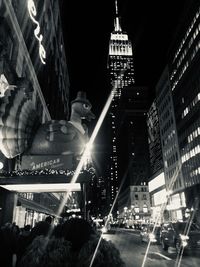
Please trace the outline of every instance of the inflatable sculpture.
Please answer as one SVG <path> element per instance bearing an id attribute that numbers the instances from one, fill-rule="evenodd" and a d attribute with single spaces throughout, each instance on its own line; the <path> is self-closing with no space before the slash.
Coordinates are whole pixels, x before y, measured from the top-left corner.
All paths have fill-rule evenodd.
<path id="1" fill-rule="evenodd" d="M 86 125 L 81 121 L 85 120 L 90 121 L 95 118 L 95 117 L 91 110 L 92 105 L 86 98 L 86 94 L 83 92 L 78 92 L 76 99 L 71 102 L 71 115 L 69 121 L 62 120 L 58 121 L 51 121 L 47 123 L 40 126 L 33 140 L 31 147 L 28 151 L 28 153 L 33 154 L 38 154 L 42 155 L 47 154 L 55 155 L 60 154 L 65 155 L 69 154 L 73 154 L 78 156 L 81 155 L 88 140 L 88 133 Z"/>
<path id="2" fill-rule="evenodd" d="M 24 90 L 17 88 L 13 88 L 6 91 L 4 97 L 0 99 L 0 149 L 6 158 L 13 158 L 20 154 L 33 155 L 67 155 L 72 154 L 76 157 L 79 157 L 83 151 L 88 138 L 88 133 L 86 125 L 82 122 L 84 120 L 90 121 L 96 117 L 91 111 L 92 105 L 86 97 L 86 92 L 78 92 L 76 99 L 71 102 L 71 115 L 69 120 L 62 120 L 58 121 L 52 120 L 43 124 L 39 124 L 34 106 Z"/>

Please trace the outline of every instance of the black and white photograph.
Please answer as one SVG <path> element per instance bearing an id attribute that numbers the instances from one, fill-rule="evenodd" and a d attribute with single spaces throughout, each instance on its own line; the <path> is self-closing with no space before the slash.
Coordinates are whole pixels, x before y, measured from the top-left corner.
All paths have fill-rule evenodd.
<path id="1" fill-rule="evenodd" d="M 0 0 L 0 267 L 200 267 L 200 0 L 170 0 L 166 1 L 128 0 L 75 1 L 65 0 Z"/>

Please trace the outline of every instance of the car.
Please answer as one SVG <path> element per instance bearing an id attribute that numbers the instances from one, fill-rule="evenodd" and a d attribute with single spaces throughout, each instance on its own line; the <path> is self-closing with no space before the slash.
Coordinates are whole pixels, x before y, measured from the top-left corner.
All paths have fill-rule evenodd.
<path id="1" fill-rule="evenodd" d="M 140 233 L 140 237 L 142 242 L 150 242 L 159 244 L 160 242 L 160 231 L 161 227 L 159 225 L 149 224 L 145 226 L 141 229 Z"/>
<path id="2" fill-rule="evenodd" d="M 167 222 L 162 224 L 160 234 L 160 240 L 163 250 L 167 250 L 170 246 L 176 248 L 177 254 L 181 250 L 186 253 L 190 251 L 191 252 L 193 252 L 197 250 L 200 250 L 200 228 L 197 224 L 193 223 L 177 221 L 178 222 Z"/>

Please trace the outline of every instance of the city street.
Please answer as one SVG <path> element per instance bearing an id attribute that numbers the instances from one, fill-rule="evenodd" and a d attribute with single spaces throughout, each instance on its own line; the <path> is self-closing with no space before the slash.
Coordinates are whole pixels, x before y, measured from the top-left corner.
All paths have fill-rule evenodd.
<path id="1" fill-rule="evenodd" d="M 120 250 L 121 256 L 126 264 L 126 267 L 162 267 L 160 266 L 169 267 L 179 267 L 177 266 L 186 267 L 195 267 L 200 266 L 200 255 L 188 255 L 183 256 L 180 265 L 176 261 L 176 253 L 172 251 L 166 252 L 163 251 L 161 246 L 153 244 L 150 246 L 148 255 L 147 255 L 145 263 L 143 263 L 147 247 L 147 243 L 141 242 L 139 234 L 139 231 L 131 231 L 123 229 L 116 230 L 115 234 L 103 234 L 103 238 L 107 240 L 111 240 L 116 246 Z"/>
<path id="2" fill-rule="evenodd" d="M 91 267 L 200 267 L 200 46 L 200 0 L 152 1 L 147 2 L 128 0 L 93 1 L 33 0 L 0 0 L 0 267 L 64 267 L 68 266 Z"/>

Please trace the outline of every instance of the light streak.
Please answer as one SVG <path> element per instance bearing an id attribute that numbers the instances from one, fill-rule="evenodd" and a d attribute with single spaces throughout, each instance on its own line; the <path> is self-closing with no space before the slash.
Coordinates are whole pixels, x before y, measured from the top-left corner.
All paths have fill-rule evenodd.
<path id="1" fill-rule="evenodd" d="M 124 175 L 119 188 L 114 200 L 109 213 L 107 217 L 106 224 L 105 222 L 105 227 L 107 227 L 108 222 L 112 213 L 114 207 L 116 203 L 116 201 L 118 197 L 120 192 L 123 185 L 129 169 L 131 165 L 132 161 L 131 162 L 130 160 L 129 165 Z M 102 239 L 102 233 L 99 239 L 98 243 L 96 247 L 92 258 L 90 263 L 89 267 L 92 267 L 93 263 L 97 253 L 98 249 L 100 245 L 100 243 Z"/>
<path id="2" fill-rule="evenodd" d="M 100 128 L 107 113 L 112 101 L 114 96 L 115 96 L 115 92 L 120 82 L 118 79 L 117 82 L 113 87 L 104 106 L 104 107 L 97 122 L 90 138 L 83 153 L 72 178 L 70 183 L 75 183 L 84 165 L 86 156 L 87 156 L 90 150 L 97 135 Z M 67 192 L 61 203 L 58 211 L 58 215 L 60 215 L 64 207 L 70 193 L 71 192 Z M 120 72 L 120 74 L 124 74 L 125 69 Z"/>
<path id="3" fill-rule="evenodd" d="M 161 209 L 160 213 L 156 218 L 152 232 L 153 234 L 155 231 L 156 226 L 160 220 L 162 215 L 163 215 L 163 213 L 166 208 L 169 197 L 170 199 L 170 194 L 167 194 L 167 198 L 166 202 L 165 202 L 161 205 Z M 179 172 L 181 168 L 181 164 L 179 164 L 177 170 L 174 174 L 169 184 L 169 191 L 172 192 L 173 187 L 176 180 L 178 176 Z M 150 246 L 151 242 L 149 239 L 148 245 L 143 259 L 143 261 L 141 267 L 144 267 L 146 262 L 149 251 Z M 179 267 L 178 265 L 177 267 Z"/>
<path id="4" fill-rule="evenodd" d="M 79 175 L 85 162 L 85 159 L 88 154 L 93 143 L 101 126 L 104 119 L 107 113 L 113 98 L 113 96 L 112 92 L 111 92 L 102 111 L 94 129 L 92 134 L 88 143 L 78 164 L 74 174 L 71 180 L 71 183 L 75 183 L 76 182 Z M 69 196 L 70 192 L 67 192 L 61 203 L 58 211 L 58 215 L 60 215 L 62 211 Z"/>
<path id="5" fill-rule="evenodd" d="M 191 216 L 190 217 L 185 227 L 184 232 L 185 235 L 188 236 L 193 220 L 197 209 L 198 209 L 199 203 L 199 199 L 196 198 L 195 201 L 195 206 Z M 182 248 L 180 249 L 178 254 L 177 255 L 176 261 L 175 263 L 175 267 L 180 267 L 183 254 L 184 250 L 184 247 L 180 247 Z"/>
<path id="6" fill-rule="evenodd" d="M 84 165 L 86 156 L 87 156 L 97 135 L 99 130 L 108 111 L 110 107 L 112 101 L 115 95 L 116 90 L 120 82 L 118 79 L 117 81 L 113 87 L 109 95 L 102 111 L 93 131 L 88 143 L 78 164 L 70 183 L 75 183 Z M 60 205 L 57 213 L 58 217 L 61 213 L 70 194 L 70 192 L 67 192 Z M 91 267 L 95 258 L 97 252 L 102 238 L 102 235 L 101 235 L 94 253 L 89 267 Z M 109 214 L 110 215 L 116 202 L 116 200 L 118 196 L 123 183 L 121 183 L 120 189 L 119 189 L 112 206 L 110 211 Z M 106 227 L 107 225 L 109 217 L 109 216 L 105 224 Z M 120 74 L 124 74 L 125 69 L 124 71 L 123 69 Z M 49 234 L 50 235 L 53 229 L 50 229 Z M 124 181 L 125 179 L 125 175 L 123 179 Z"/>
<path id="7" fill-rule="evenodd" d="M 159 256 L 164 258 L 165 259 L 169 261 L 172 260 L 172 259 L 158 252 L 153 252 L 153 254 L 159 255 Z"/>
<path id="8" fill-rule="evenodd" d="M 110 107 L 112 101 L 115 96 L 115 93 L 117 89 L 120 84 L 120 80 L 118 78 L 117 81 L 114 85 L 109 95 L 102 111 L 93 131 L 88 143 L 87 144 L 82 156 L 78 164 L 70 183 L 75 183 L 84 165 L 86 156 L 87 156 L 91 148 L 100 128 L 107 113 Z M 62 201 L 57 212 L 58 217 L 59 216 L 63 210 L 64 207 L 71 192 L 68 191 Z M 111 214 L 115 204 L 120 191 L 121 191 L 122 186 L 125 179 L 126 175 L 124 175 L 121 184 L 110 211 L 108 217 L 107 222 L 106 220 L 105 226 L 107 226 L 109 218 Z M 89 267 L 92 267 L 92 265 L 96 256 L 100 243 L 102 239 L 102 234 L 100 237 L 94 253 L 90 264 Z M 120 73 L 119 77 L 125 73 L 125 69 L 120 72 Z M 50 236 L 53 230 L 53 228 L 52 227 L 49 231 L 48 235 Z M 129 165 L 130 167 L 130 162 Z"/>
<path id="9" fill-rule="evenodd" d="M 156 226 L 160 220 L 160 219 L 163 214 L 163 213 L 166 208 L 169 197 L 170 199 L 170 194 L 167 194 L 167 199 L 165 204 L 164 202 L 161 206 L 161 211 L 159 215 L 157 217 L 155 221 L 155 223 L 153 228 L 152 233 L 154 233 Z M 169 184 L 169 188 L 168 192 L 172 193 L 173 191 L 173 187 L 176 180 L 181 169 L 181 165 L 179 162 L 177 170 L 174 174 Z M 175 264 L 175 267 L 180 267 L 181 262 L 183 254 L 184 248 L 183 248 L 178 252 Z M 148 245 L 143 259 L 142 266 L 140 267 L 144 267 L 146 262 L 147 257 L 148 255 L 151 242 L 150 240 L 148 243 Z M 191 217 L 189 222 L 188 223 L 189 225 L 186 230 L 186 235 L 188 235 L 191 225 L 192 222 L 194 217 L 194 211 Z M 195 206 L 198 206 L 198 204 L 197 202 Z"/>

